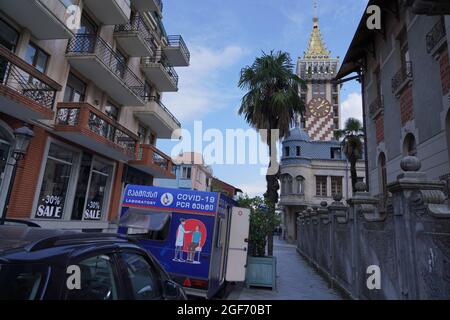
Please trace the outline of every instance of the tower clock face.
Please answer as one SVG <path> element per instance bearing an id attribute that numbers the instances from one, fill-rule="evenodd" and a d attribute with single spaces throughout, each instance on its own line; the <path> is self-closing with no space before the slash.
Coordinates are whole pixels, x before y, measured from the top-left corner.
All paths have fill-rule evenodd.
<path id="1" fill-rule="evenodd" d="M 309 110 L 312 115 L 317 118 L 321 118 L 327 116 L 331 111 L 331 104 L 327 99 L 320 97 L 316 97 L 311 99 L 308 105 L 309 106 Z"/>

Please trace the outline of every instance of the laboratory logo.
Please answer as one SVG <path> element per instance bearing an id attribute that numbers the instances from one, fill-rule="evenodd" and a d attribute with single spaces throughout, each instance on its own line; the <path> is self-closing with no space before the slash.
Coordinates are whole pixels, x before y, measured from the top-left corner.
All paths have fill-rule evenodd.
<path id="1" fill-rule="evenodd" d="M 171 205 L 172 204 L 174 199 L 172 194 L 170 193 L 164 193 L 161 197 L 161 203 L 162 205 L 167 207 Z"/>

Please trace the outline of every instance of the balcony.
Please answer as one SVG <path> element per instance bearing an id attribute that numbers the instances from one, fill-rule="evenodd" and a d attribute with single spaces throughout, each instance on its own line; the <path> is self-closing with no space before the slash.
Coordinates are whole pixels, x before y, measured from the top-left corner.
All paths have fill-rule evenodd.
<path id="1" fill-rule="evenodd" d="M 190 60 L 190 53 L 183 39 L 180 35 L 172 35 L 167 37 L 168 42 L 168 46 L 164 47 L 163 51 L 167 59 L 167 62 L 172 66 L 189 66 Z"/>
<path id="2" fill-rule="evenodd" d="M 146 57 L 141 59 L 141 66 L 142 70 L 150 82 L 154 84 L 158 91 L 163 92 L 174 92 L 178 91 L 178 76 L 173 67 L 169 66 L 165 57 L 161 51 L 157 51 L 156 55 L 150 57 Z"/>
<path id="3" fill-rule="evenodd" d="M 154 97 L 149 97 L 146 106 L 142 107 L 137 107 L 133 108 L 134 114 L 137 119 L 141 122 L 149 127 L 157 134 L 158 138 L 166 139 L 170 139 L 174 131 L 181 128 L 181 124 L 170 111 L 166 108 L 162 102 L 158 100 Z"/>
<path id="4" fill-rule="evenodd" d="M 279 205 L 290 206 L 297 206 L 308 205 L 308 203 L 306 202 L 304 194 L 283 194 L 280 196 L 280 200 Z"/>
<path id="5" fill-rule="evenodd" d="M 142 98 L 144 87 L 143 82 L 130 70 L 126 64 L 112 49 L 102 38 L 96 35 L 82 34 L 75 37 L 70 40 L 66 51 L 66 56 L 70 64 L 84 76 L 89 79 L 121 105 L 136 106 L 143 106 L 144 102 Z"/>
<path id="6" fill-rule="evenodd" d="M 15 20 L 20 26 L 29 30 L 35 38 L 40 40 L 59 39 L 70 39 L 74 34 L 66 25 L 65 21 L 67 16 L 66 12 L 66 8 L 60 1 L 50 0 L 0 0 L 0 10 Z"/>
<path id="7" fill-rule="evenodd" d="M 441 18 L 426 36 L 427 52 L 430 54 L 435 55 L 443 48 L 446 43 L 446 33 L 445 22 L 443 18 Z"/>
<path id="8" fill-rule="evenodd" d="M 101 23 L 107 25 L 113 25 L 126 24 L 130 18 L 131 12 L 129 1 L 125 0 L 84 0 L 84 4 Z"/>
<path id="9" fill-rule="evenodd" d="M 56 92 L 61 90 L 61 86 L 50 78 L 33 67 L 0 45 L 0 111 L 13 117 L 23 120 L 53 119 L 54 113 L 53 109 Z"/>
<path id="10" fill-rule="evenodd" d="M 411 82 L 413 78 L 413 73 L 412 62 L 407 62 L 402 64 L 402 66 L 392 79 L 392 91 L 394 95 L 398 97 L 406 86 L 408 86 Z"/>
<path id="11" fill-rule="evenodd" d="M 449 200 L 450 200 L 450 173 L 441 176 L 439 180 L 443 181 L 445 183 L 445 187 L 444 192 Z"/>
<path id="12" fill-rule="evenodd" d="M 131 2 L 134 8 L 139 12 L 144 12 L 151 11 L 156 12 L 161 15 L 163 8 L 163 4 L 161 0 L 131 0 Z"/>
<path id="13" fill-rule="evenodd" d="M 143 20 L 141 16 L 135 14 L 127 24 L 120 25 L 116 25 L 114 32 L 114 37 L 119 44 L 126 52 L 126 53 L 132 57 L 140 57 L 153 56 L 157 49 L 156 42 L 149 29 Z"/>
<path id="14" fill-rule="evenodd" d="M 156 178 L 166 178 L 175 179 L 175 176 L 172 172 L 173 163 L 170 157 L 166 155 L 160 151 L 155 147 L 151 145 L 140 145 L 137 154 L 136 159 L 128 162 L 130 166 L 134 167 L 155 177 Z"/>
<path id="15" fill-rule="evenodd" d="M 382 95 L 378 95 L 378 96 L 369 106 L 369 114 L 372 119 L 375 119 L 378 115 L 384 111 L 384 99 Z"/>
<path id="16" fill-rule="evenodd" d="M 99 153 L 109 158 L 121 161 L 126 161 L 135 159 L 136 146 L 138 141 L 138 137 L 93 106 L 87 103 L 58 103 L 57 110 L 57 116 L 55 122 L 55 134 L 89 149 Z"/>

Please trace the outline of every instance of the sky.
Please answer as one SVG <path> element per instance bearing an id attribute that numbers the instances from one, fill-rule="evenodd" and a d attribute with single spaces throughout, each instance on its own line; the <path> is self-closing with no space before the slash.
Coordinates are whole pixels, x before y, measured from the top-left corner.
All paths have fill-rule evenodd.
<path id="1" fill-rule="evenodd" d="M 249 129 L 249 126 L 237 112 L 242 96 L 246 93 L 237 87 L 240 71 L 244 67 L 252 64 L 255 58 L 266 52 L 282 50 L 290 54 L 294 64 L 306 49 L 311 31 L 314 12 L 313 0 L 164 0 L 163 21 L 168 34 L 181 34 L 191 52 L 191 63 L 189 67 L 176 69 L 179 76 L 179 91 L 175 93 L 164 93 L 163 102 L 180 121 L 183 128 L 194 135 L 194 123 L 201 120 L 203 129 L 215 129 L 225 135 L 226 129 Z M 364 0 L 319 0 L 317 9 L 322 36 L 333 57 L 340 57 L 342 62 L 368 1 Z M 265 191 L 264 164 L 238 164 L 212 164 L 214 175 L 220 179 L 238 187 L 251 196 L 262 195 Z M 361 118 L 361 90 L 359 82 L 353 81 L 345 84 L 341 91 L 342 124 L 349 117 Z M 160 149 L 170 155 L 180 149 L 180 141 L 159 139 L 157 144 Z M 202 152 L 210 142 L 204 141 L 203 145 L 191 146 L 194 151 Z M 186 138 L 183 142 L 183 151 L 193 151 L 186 149 Z"/>

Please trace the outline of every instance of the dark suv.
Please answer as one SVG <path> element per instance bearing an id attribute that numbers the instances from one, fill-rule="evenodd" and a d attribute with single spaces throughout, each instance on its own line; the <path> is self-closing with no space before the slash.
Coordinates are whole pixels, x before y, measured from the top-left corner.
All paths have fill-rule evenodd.
<path id="1" fill-rule="evenodd" d="M 82 233 L 44 229 L 21 225 L 0 225 L 0 299 L 29 300 L 116 300 L 121 299 L 136 300 L 185 300 L 186 296 L 182 288 L 174 282 L 170 278 L 157 261 L 131 239 L 117 234 L 93 233 Z"/>

